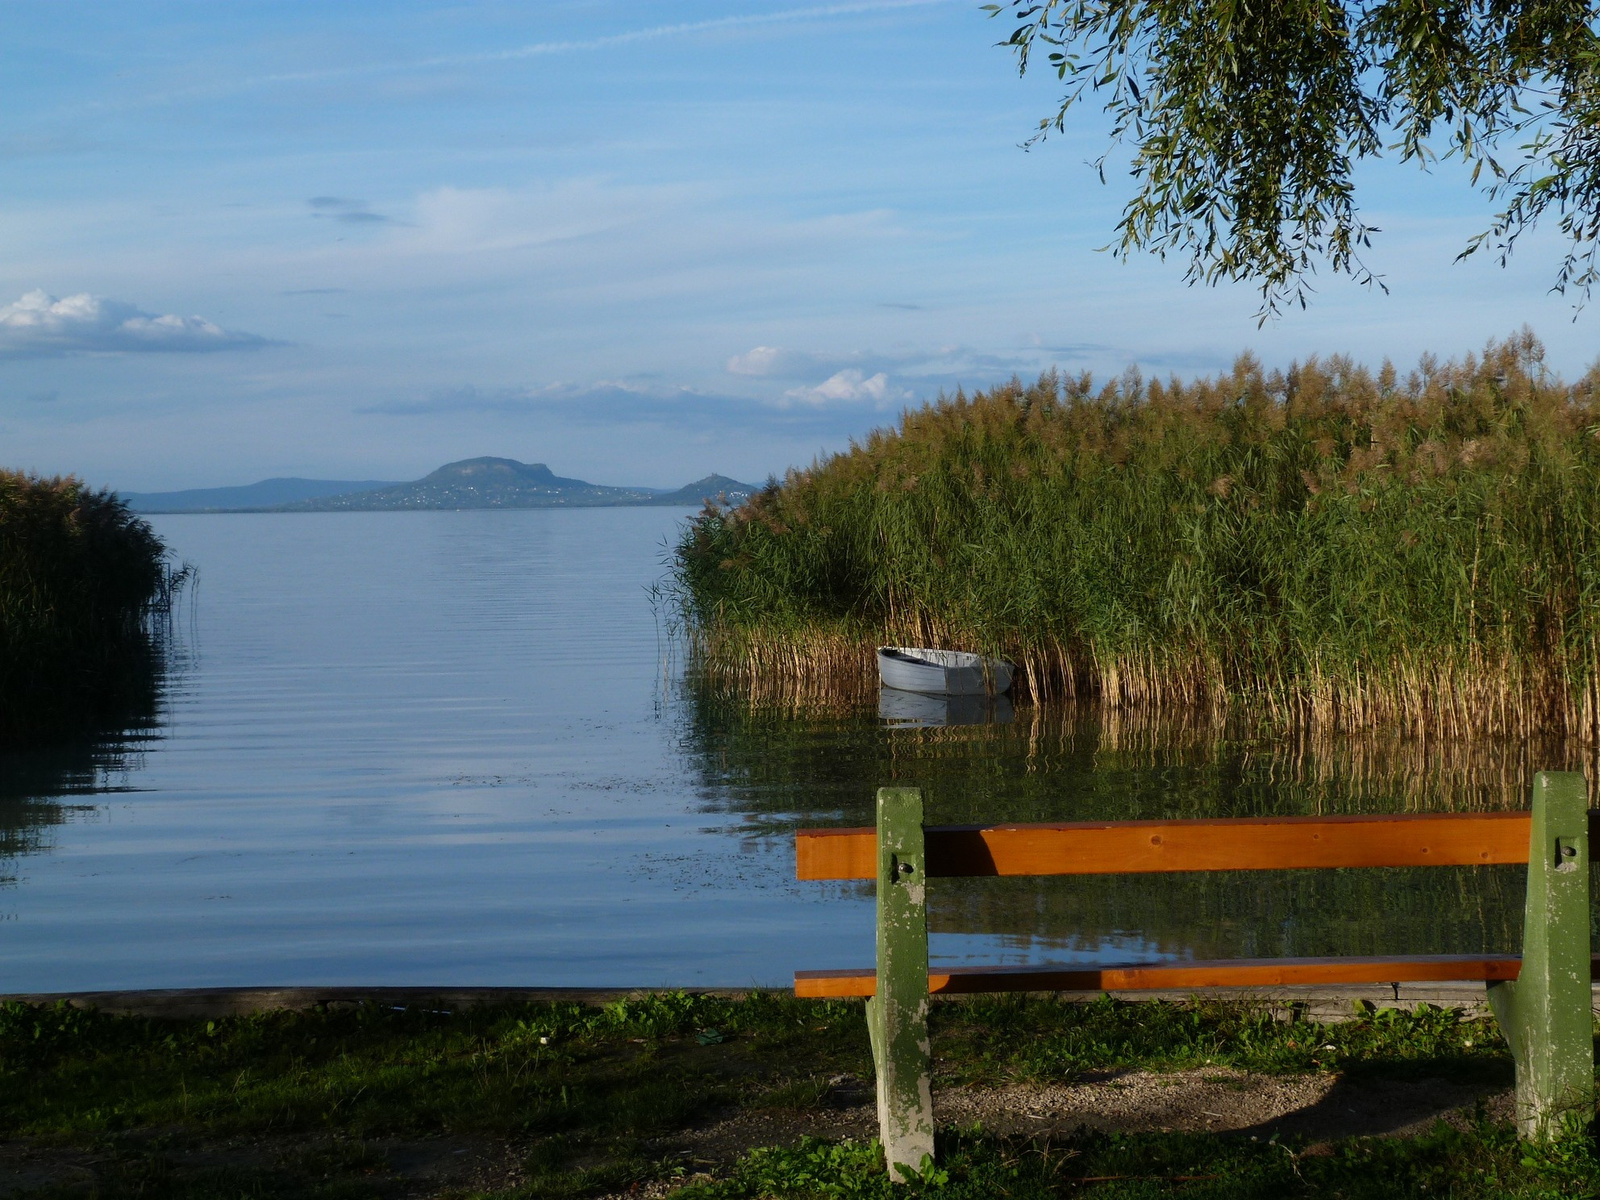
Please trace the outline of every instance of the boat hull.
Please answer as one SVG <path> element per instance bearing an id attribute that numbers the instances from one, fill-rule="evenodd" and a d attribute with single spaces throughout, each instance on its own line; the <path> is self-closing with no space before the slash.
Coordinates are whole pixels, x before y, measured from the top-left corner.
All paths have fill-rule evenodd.
<path id="1" fill-rule="evenodd" d="M 880 678 L 885 686 L 907 691 L 939 695 L 966 696 L 1004 693 L 1011 685 L 1012 666 L 1002 661 L 967 652 L 905 647 L 880 647 L 877 653 Z"/>

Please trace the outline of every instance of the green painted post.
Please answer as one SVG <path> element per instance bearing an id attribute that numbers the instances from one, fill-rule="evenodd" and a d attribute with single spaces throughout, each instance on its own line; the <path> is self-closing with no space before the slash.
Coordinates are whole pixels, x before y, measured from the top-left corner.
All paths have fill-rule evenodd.
<path id="1" fill-rule="evenodd" d="M 1489 985 L 1488 999 L 1513 1054 L 1516 1073 L 1516 1117 L 1519 1135 L 1528 1139 L 1549 1139 L 1570 1117 L 1586 1122 L 1594 1113 L 1594 1066 L 1590 951 L 1588 818 L 1585 781 L 1581 773 L 1536 774 L 1532 795 L 1532 820 L 1522 959 L 1518 980 Z"/>
<path id="2" fill-rule="evenodd" d="M 919 1173 L 934 1154 L 931 1090 L 931 1051 L 928 1030 L 928 963 L 923 808 L 920 790 L 912 788 L 881 788 L 877 795 L 877 960 L 876 995 L 868 1001 L 867 1014 L 873 1049 L 880 1134 L 891 1178 L 900 1178 L 903 1168 Z"/>

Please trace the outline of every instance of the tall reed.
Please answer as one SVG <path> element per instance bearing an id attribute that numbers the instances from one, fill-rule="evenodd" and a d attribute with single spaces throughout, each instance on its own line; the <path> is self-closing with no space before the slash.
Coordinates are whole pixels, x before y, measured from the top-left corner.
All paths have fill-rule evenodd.
<path id="1" fill-rule="evenodd" d="M 108 491 L 95 491 L 72 477 L 43 478 L 0 469 L 0 745 L 18 746 L 86 733 L 151 713 L 158 632 L 189 572 L 169 565 L 166 548 L 151 528 Z"/>
<path id="2" fill-rule="evenodd" d="M 1145 381 L 1135 371 L 1097 389 L 1090 377 L 1057 375 L 938 400 L 839 454 L 792 473 L 731 513 L 707 508 L 676 547 L 676 581 L 703 663 L 719 678 L 788 678 L 857 691 L 871 682 L 871 646 L 880 642 L 959 646 L 1003 654 L 1019 664 L 1021 687 L 1036 698 L 1097 696 L 1113 706 L 1243 708 L 1285 721 L 1337 729 L 1383 725 L 1440 736 L 1545 734 L 1600 739 L 1600 366 L 1570 386 L 1548 373 L 1539 341 L 1528 330 L 1455 362 L 1427 357 L 1404 379 L 1387 363 L 1375 373 L 1337 355 L 1269 372 L 1248 354 L 1217 379 Z"/>

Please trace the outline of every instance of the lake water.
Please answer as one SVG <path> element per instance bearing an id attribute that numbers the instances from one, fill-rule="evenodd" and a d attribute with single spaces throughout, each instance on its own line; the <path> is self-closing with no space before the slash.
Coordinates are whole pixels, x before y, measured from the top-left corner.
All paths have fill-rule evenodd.
<path id="1" fill-rule="evenodd" d="M 764 709 L 689 682 L 649 595 L 684 511 L 643 508 L 488 512 L 162 516 L 151 523 L 200 576 L 178 619 L 160 724 L 95 746 L 0 758 L 0 992 L 278 984 L 743 986 L 787 984 L 794 969 L 871 964 L 871 892 L 860 885 L 795 883 L 791 832 L 797 823 L 869 824 L 874 788 L 893 781 L 924 786 L 931 820 L 1029 820 L 1522 806 L 1530 751 L 1479 747 L 1471 755 L 1383 741 L 1320 744 L 1199 727 L 1174 717 L 1108 718 L 1089 710 L 1016 710 L 1008 722 L 919 728 L 885 723 L 875 705 Z M 933 893 L 933 956 L 943 961 L 1514 950 L 1520 937 L 1521 869 L 1463 869 L 1005 881 L 939 881 Z"/>

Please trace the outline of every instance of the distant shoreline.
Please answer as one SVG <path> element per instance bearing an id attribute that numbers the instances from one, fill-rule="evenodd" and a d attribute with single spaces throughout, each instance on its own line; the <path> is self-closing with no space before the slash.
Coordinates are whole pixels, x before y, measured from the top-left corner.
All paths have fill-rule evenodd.
<path id="1" fill-rule="evenodd" d="M 429 511 L 656 506 L 697 508 L 709 501 L 738 506 L 761 488 L 714 473 L 676 489 L 598 485 L 579 479 L 556 476 L 544 463 L 529 464 L 506 458 L 483 457 L 447 463 L 424 478 L 409 482 L 370 480 L 321 480 L 281 476 L 242 486 L 145 493 L 121 492 L 120 499 L 133 511 L 145 516 L 202 513 L 345 511 Z"/>
<path id="2" fill-rule="evenodd" d="M 364 508 L 349 507 L 316 509 L 284 506 L 244 508 L 144 508 L 133 510 L 139 517 L 162 516 L 278 515 L 314 515 L 376 513 L 398 514 L 404 513 L 453 512 L 584 510 L 630 508 L 677 508 L 692 512 L 698 510 L 704 502 L 673 501 L 668 503 L 644 501 L 600 503 L 561 503 L 505 505 L 421 506 L 416 507 Z"/>

